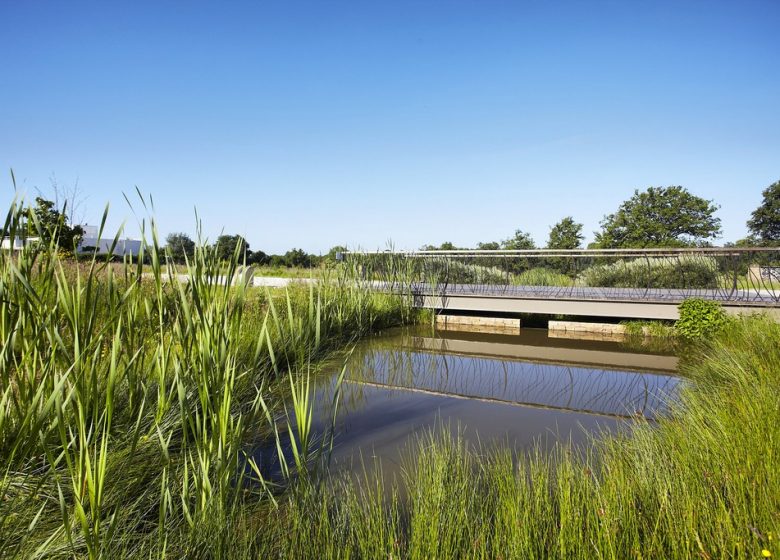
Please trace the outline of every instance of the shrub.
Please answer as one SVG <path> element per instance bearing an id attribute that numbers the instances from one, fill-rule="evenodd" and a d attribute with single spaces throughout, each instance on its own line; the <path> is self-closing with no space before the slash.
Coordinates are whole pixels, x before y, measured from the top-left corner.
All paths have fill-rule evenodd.
<path id="1" fill-rule="evenodd" d="M 675 329 L 680 336 L 693 340 L 713 336 L 722 330 L 728 322 L 728 318 L 721 305 L 717 302 L 695 298 L 684 300 L 678 307 L 680 316 L 675 325 Z"/>
<path id="2" fill-rule="evenodd" d="M 661 258 L 637 259 L 626 261 L 620 261 L 610 264 L 591 266 L 580 275 L 579 281 L 587 286 L 616 287 L 684 288 L 718 288 L 718 270 L 716 260 L 710 257 L 682 256 L 674 259 Z"/>
<path id="3" fill-rule="evenodd" d="M 573 280 L 564 274 L 547 268 L 540 267 L 528 270 L 516 276 L 514 283 L 518 285 L 533 286 L 569 286 L 573 285 Z"/>
<path id="4" fill-rule="evenodd" d="M 497 267 L 477 265 L 470 263 L 465 263 L 454 260 L 448 262 L 444 262 L 433 260 L 425 261 L 425 265 L 424 275 L 429 278 L 434 277 L 439 278 L 439 281 L 446 281 L 451 284 L 504 284 L 509 282 L 511 278 L 510 273 Z"/>

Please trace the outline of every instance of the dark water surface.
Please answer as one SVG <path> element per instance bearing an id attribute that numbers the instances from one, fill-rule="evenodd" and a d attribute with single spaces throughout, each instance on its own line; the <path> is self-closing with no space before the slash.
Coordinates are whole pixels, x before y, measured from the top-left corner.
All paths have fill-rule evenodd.
<path id="1" fill-rule="evenodd" d="M 546 329 L 524 329 L 514 336 L 450 331 L 432 331 L 429 327 L 392 330 L 362 342 L 347 361 L 334 421 L 333 402 L 341 366 L 334 366 L 331 374 L 318 378 L 313 430 L 322 437 L 333 429 L 333 447 L 330 458 L 331 472 L 362 472 L 380 465 L 386 477 L 398 474 L 403 458 L 412 454 L 417 437 L 434 431 L 458 434 L 469 443 L 482 446 L 507 445 L 517 452 L 538 444 L 544 450 L 562 439 L 579 446 L 590 434 L 614 433 L 642 417 L 652 421 L 666 410 L 669 400 L 674 397 L 680 379 L 676 374 L 678 358 L 671 353 L 652 353 L 646 350 L 633 350 L 617 342 L 583 341 L 548 337 Z"/>

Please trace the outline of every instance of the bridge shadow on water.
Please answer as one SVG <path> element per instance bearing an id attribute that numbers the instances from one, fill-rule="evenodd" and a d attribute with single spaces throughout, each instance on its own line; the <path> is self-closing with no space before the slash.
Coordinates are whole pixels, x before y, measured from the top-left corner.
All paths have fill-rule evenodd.
<path id="1" fill-rule="evenodd" d="M 634 421 L 652 421 L 667 411 L 681 381 L 676 373 L 677 357 L 673 354 L 635 350 L 616 342 L 568 340 L 548 337 L 545 329 L 524 329 L 520 334 L 508 335 L 441 331 L 434 333 L 430 328 L 396 329 L 362 342 L 348 360 L 335 415 L 332 404 L 341 367 L 335 365 L 330 374 L 319 377 L 315 396 L 314 431 L 327 441 L 333 428 L 333 447 L 329 455 L 330 472 L 359 472 L 380 466 L 388 482 L 400 472 L 403 457 L 409 455 L 417 437 L 433 432 L 456 434 L 475 446 L 507 445 L 516 452 L 534 447 L 549 449 L 559 440 L 581 446 L 593 434 L 599 436 L 629 429 Z M 273 470 L 275 449 L 267 447 L 255 451 L 255 459 Z"/>

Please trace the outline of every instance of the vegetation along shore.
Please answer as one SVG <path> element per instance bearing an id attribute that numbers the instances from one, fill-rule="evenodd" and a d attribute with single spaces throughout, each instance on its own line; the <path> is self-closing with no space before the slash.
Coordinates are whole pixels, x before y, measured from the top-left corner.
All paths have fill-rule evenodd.
<path id="1" fill-rule="evenodd" d="M 163 281 L 173 264 L 158 245 L 153 224 L 143 256 L 117 265 L 96 254 L 77 263 L 57 249 L 56 241 L 0 255 L 0 458 L 0 556 L 4 558 L 456 558 L 594 557 L 677 558 L 763 557 L 778 553 L 774 539 L 780 527 L 780 326 L 764 316 L 726 319 L 713 309 L 702 310 L 712 324 L 679 326 L 694 343 L 682 371 L 688 380 L 670 415 L 652 424 L 638 420 L 628 432 L 596 439 L 582 450 L 559 443 L 552 452 L 515 453 L 505 448 L 479 449 L 432 433 L 417 440 L 398 485 L 384 489 L 380 478 L 334 479 L 314 467 L 328 444 L 311 433 L 311 380 L 322 360 L 348 348 L 356 339 L 386 327 L 422 320 L 403 296 L 376 292 L 346 262 L 331 270 L 328 281 L 275 290 L 251 288 L 247 283 L 223 284 L 218 278 L 238 271 L 238 251 L 225 261 L 210 247 L 199 248 L 187 262 L 188 283 Z M 282 459 L 282 478 L 273 480 L 243 451 L 258 440 L 292 448 Z M 10 209 L 4 228 L 12 235 L 36 220 L 19 205 Z"/>

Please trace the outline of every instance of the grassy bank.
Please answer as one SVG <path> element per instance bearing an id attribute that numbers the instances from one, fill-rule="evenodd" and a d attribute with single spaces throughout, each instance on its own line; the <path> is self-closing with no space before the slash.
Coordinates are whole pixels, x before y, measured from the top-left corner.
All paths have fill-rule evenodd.
<path id="1" fill-rule="evenodd" d="M 582 456 L 561 447 L 552 456 L 536 453 L 515 462 L 508 451 L 476 452 L 457 442 L 423 439 L 407 466 L 405 498 L 387 499 L 371 480 L 361 487 L 348 482 L 333 489 L 304 485 L 281 502 L 279 514 L 243 543 L 244 549 L 288 558 L 453 558 L 457 557 L 500 558 L 560 557 L 565 558 L 695 558 L 756 557 L 780 554 L 775 542 L 780 524 L 780 325 L 762 318 L 734 321 L 717 339 L 698 349 L 684 370 L 690 381 L 672 415 L 655 426 L 637 424 L 632 436 L 601 440 Z"/>
<path id="2" fill-rule="evenodd" d="M 221 263 L 212 249 L 199 250 L 187 267 L 188 283 L 166 282 L 170 270 L 155 239 L 139 261 L 109 264 L 99 257 L 77 263 L 61 256 L 54 241 L 16 254 L 0 253 L 0 534 L 0 558 L 232 557 L 237 536 L 251 534 L 283 488 L 272 487 L 242 451 L 259 438 L 292 438 L 296 451 L 287 468 L 291 474 L 306 465 L 316 450 L 311 446 L 307 382 L 319 359 L 372 331 L 414 319 L 401 297 L 375 293 L 358 282 L 356 271 L 343 268 L 316 286 L 270 291 L 220 283 L 219 277 L 236 273 L 236 260 Z M 11 208 L 3 232 L 12 236 L 26 227 L 22 209 Z M 299 398 L 292 408 L 282 405 L 291 392 Z"/>

